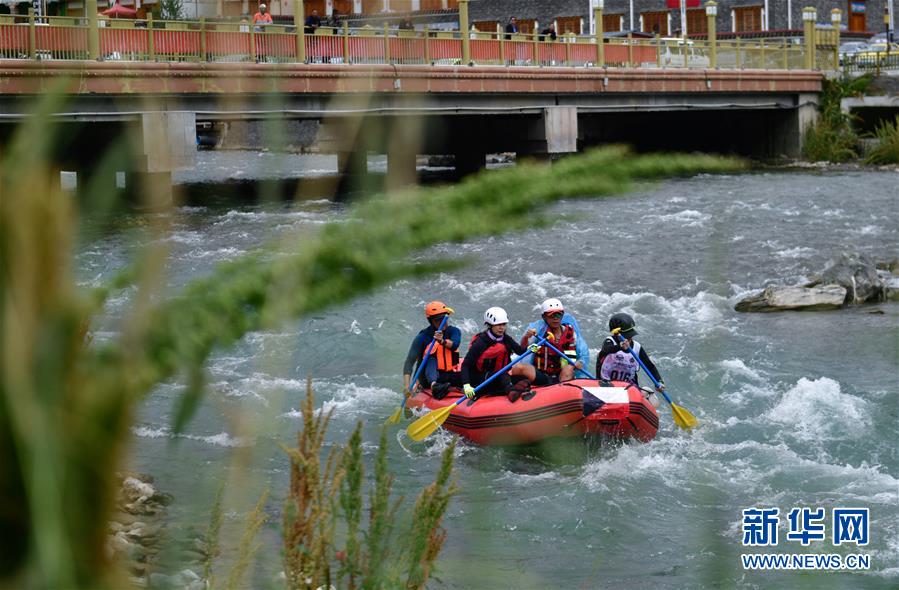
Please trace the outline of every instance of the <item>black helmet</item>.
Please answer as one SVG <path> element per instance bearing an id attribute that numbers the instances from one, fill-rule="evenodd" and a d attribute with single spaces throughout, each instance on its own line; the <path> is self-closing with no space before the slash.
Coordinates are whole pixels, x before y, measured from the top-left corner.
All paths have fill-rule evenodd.
<path id="1" fill-rule="evenodd" d="M 620 334 L 626 338 L 632 338 L 639 333 L 635 330 L 635 320 L 628 314 L 623 312 L 614 314 L 610 317 L 609 324 L 610 331 L 614 331 L 616 328 L 620 330 Z"/>

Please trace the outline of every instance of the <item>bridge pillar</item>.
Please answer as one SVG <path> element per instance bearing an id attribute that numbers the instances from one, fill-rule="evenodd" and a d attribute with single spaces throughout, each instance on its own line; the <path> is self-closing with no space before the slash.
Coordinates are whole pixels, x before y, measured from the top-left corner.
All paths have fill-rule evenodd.
<path id="1" fill-rule="evenodd" d="M 135 205 L 143 209 L 155 210 L 166 209 L 172 206 L 173 200 L 172 180 L 170 172 L 128 172 L 126 176 L 126 187 L 130 198 L 137 198 Z"/>
<path id="2" fill-rule="evenodd" d="M 367 162 L 367 152 L 362 149 L 357 151 L 341 151 L 337 153 L 338 163 L 338 173 L 352 177 L 360 177 L 366 175 L 368 171 Z"/>
<path id="3" fill-rule="evenodd" d="M 806 130 L 817 122 L 818 116 L 817 102 L 819 97 L 815 94 L 799 94 L 798 99 L 799 106 L 795 109 L 786 112 L 786 117 L 781 124 L 775 127 L 773 140 L 774 145 L 770 155 L 776 157 L 783 155 L 792 158 L 799 158 L 802 154 L 804 137 Z"/>
<path id="4" fill-rule="evenodd" d="M 454 154 L 454 160 L 455 174 L 458 179 L 468 175 L 476 173 L 484 169 L 486 165 L 486 152 L 480 150 L 476 148 L 464 147 Z"/>
<path id="5" fill-rule="evenodd" d="M 170 204 L 172 199 L 171 186 L 171 172 L 178 170 L 189 170 L 195 168 L 196 158 L 196 115 L 192 112 L 174 111 L 170 112 L 154 111 L 142 113 L 139 128 L 139 141 L 134 149 L 135 155 L 133 169 L 128 172 L 137 174 L 144 199 L 144 205 L 155 208 Z"/>
<path id="6" fill-rule="evenodd" d="M 517 150 L 519 153 L 532 155 L 545 154 L 550 155 L 572 153 L 577 152 L 578 124 L 577 106 L 556 106 L 543 109 L 542 116 L 530 126 L 523 146 Z"/>
<path id="7" fill-rule="evenodd" d="M 415 152 L 406 150 L 396 149 L 387 153 L 387 175 L 385 189 L 388 191 L 399 189 L 415 184 L 417 180 L 416 159 L 417 156 Z"/>

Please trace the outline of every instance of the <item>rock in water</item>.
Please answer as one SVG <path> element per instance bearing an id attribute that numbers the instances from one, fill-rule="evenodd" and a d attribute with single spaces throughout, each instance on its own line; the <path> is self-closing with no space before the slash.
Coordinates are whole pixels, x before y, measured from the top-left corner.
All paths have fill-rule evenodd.
<path id="1" fill-rule="evenodd" d="M 844 253 L 832 261 L 822 273 L 818 282 L 822 284 L 839 284 L 847 289 L 847 298 L 846 303 L 882 302 L 884 295 L 884 281 L 878 274 L 875 262 L 863 254 L 849 253 Z"/>
<path id="2" fill-rule="evenodd" d="M 769 286 L 763 291 L 739 301 L 735 306 L 735 310 L 741 312 L 750 312 L 799 311 L 812 311 L 840 309 L 843 305 L 847 295 L 847 289 L 837 284 L 827 284 L 810 287 L 788 286 Z"/>

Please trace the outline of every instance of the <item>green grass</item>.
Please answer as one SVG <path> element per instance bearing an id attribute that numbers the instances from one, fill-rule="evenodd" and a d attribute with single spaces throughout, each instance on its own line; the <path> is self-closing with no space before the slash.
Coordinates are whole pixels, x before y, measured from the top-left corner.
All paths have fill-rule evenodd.
<path id="1" fill-rule="evenodd" d="M 892 121 L 885 121 L 877 127 L 874 135 L 879 143 L 866 154 L 865 161 L 868 164 L 880 165 L 891 164 L 899 164 L 899 115 Z"/>

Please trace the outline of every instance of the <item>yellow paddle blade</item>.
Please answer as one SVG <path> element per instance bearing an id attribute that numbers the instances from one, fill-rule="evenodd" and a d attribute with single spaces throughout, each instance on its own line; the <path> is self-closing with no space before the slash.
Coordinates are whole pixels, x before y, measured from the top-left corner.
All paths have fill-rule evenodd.
<path id="1" fill-rule="evenodd" d="M 402 411 L 402 407 L 400 407 L 387 419 L 386 424 L 394 424 L 399 423 Z"/>
<path id="2" fill-rule="evenodd" d="M 419 442 L 431 434 L 444 423 L 455 406 L 454 404 L 428 413 L 415 421 L 407 429 L 407 434 L 414 440 Z"/>
<path id="3" fill-rule="evenodd" d="M 677 426 L 688 430 L 698 426 L 698 420 L 687 410 L 673 403 L 671 405 L 674 421 Z"/>

